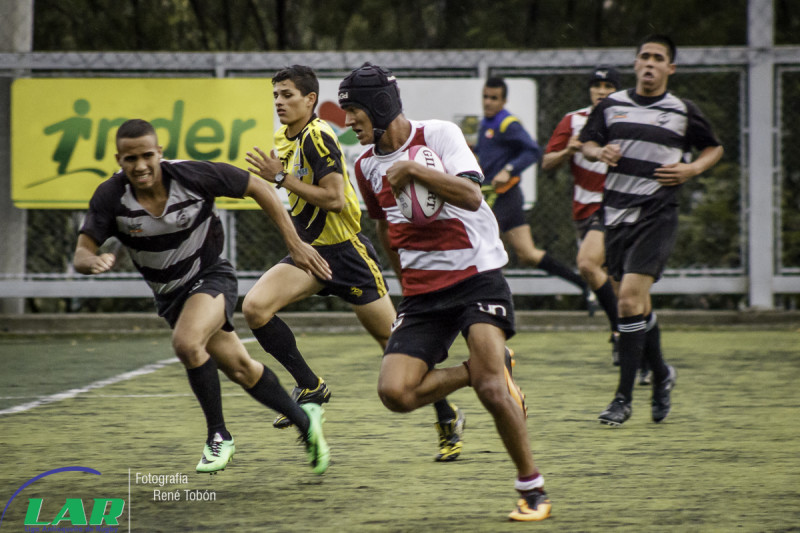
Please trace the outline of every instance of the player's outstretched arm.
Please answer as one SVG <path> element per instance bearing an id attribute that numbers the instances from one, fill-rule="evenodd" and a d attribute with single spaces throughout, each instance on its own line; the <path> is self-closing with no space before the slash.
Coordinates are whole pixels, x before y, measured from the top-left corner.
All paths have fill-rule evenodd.
<path id="1" fill-rule="evenodd" d="M 77 272 L 86 275 L 97 274 L 105 272 L 111 269 L 114 265 L 117 257 L 111 253 L 103 253 L 98 255 L 99 246 L 92 238 L 85 234 L 80 234 L 78 240 L 73 259 L 73 263 Z"/>
<path id="2" fill-rule="evenodd" d="M 297 266 L 310 274 L 322 279 L 332 279 L 332 272 L 328 264 L 311 245 L 302 241 L 296 231 L 289 215 L 283 206 L 279 197 L 273 188 L 262 180 L 251 175 L 245 195 L 253 198 L 277 226 L 293 260 Z"/>

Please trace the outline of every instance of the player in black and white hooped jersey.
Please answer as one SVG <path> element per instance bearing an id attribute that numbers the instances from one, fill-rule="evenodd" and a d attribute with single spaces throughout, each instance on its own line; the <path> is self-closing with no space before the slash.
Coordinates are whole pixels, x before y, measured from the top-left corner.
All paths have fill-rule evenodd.
<path id="1" fill-rule="evenodd" d="M 636 88 L 611 93 L 593 109 L 580 135 L 583 155 L 590 161 L 600 161 L 608 165 L 602 204 L 605 229 L 606 260 L 609 275 L 619 284 L 618 294 L 620 377 L 615 397 L 599 417 L 601 423 L 617 427 L 630 418 L 633 386 L 637 369 L 642 358 L 646 358 L 652 372 L 651 416 L 654 422 L 660 422 L 669 414 L 671 407 L 670 393 L 676 382 L 676 370 L 664 361 L 661 350 L 660 334 L 650 295 L 651 287 L 661 276 L 676 241 L 678 225 L 678 192 L 682 184 L 716 164 L 722 156 L 723 150 L 710 125 L 696 105 L 669 92 L 667 88 L 669 78 L 675 71 L 676 46 L 667 35 L 650 35 L 641 41 L 635 58 Z M 699 152 L 694 161 L 689 157 L 693 148 Z"/>
<path id="2" fill-rule="evenodd" d="M 127 248 L 135 266 L 153 291 L 158 312 L 172 327 L 172 343 L 175 353 L 186 369 L 190 385 L 205 414 L 208 434 L 197 472 L 214 473 L 225 468 L 235 452 L 234 440 L 226 427 L 223 414 L 218 368 L 258 401 L 291 419 L 298 428 L 314 473 L 322 474 L 329 464 L 329 450 L 322 433 L 322 412 L 319 406 L 298 406 L 285 391 L 272 371 L 251 358 L 233 328 L 233 316 L 238 296 L 237 277 L 233 266 L 221 256 L 224 238 L 222 225 L 215 207 L 216 197 L 253 198 L 277 225 L 294 261 L 311 274 L 326 278 L 331 276 L 330 266 L 311 246 L 301 240 L 275 191 L 265 181 L 231 165 L 201 161 L 164 161 L 155 130 L 149 122 L 134 118 L 122 124 L 116 134 L 117 158 L 122 170 L 99 185 L 92 196 L 85 221 L 80 231 L 73 261 L 77 271 L 83 274 L 100 274 L 111 269 L 117 260 L 115 254 L 100 251 L 100 247 L 108 238 L 115 237 Z"/>

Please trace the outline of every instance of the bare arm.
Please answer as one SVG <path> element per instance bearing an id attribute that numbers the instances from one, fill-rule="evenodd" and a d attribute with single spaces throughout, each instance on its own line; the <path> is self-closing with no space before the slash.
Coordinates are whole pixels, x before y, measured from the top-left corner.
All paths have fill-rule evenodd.
<path id="1" fill-rule="evenodd" d="M 388 170 L 386 176 L 392 188 L 393 193 L 396 197 L 402 188 L 412 179 L 419 180 L 432 192 L 438 195 L 446 202 L 452 205 L 472 211 L 477 211 L 481 204 L 483 197 L 480 189 L 480 185 L 469 179 L 444 173 L 412 161 L 397 161 Z"/>
<path id="2" fill-rule="evenodd" d="M 73 259 L 73 263 L 76 271 L 85 275 L 99 274 L 108 271 L 114 266 L 116 259 L 115 255 L 107 252 L 98 255 L 99 246 L 92 238 L 82 232 L 79 236 Z"/>
<path id="3" fill-rule="evenodd" d="M 287 174 L 282 186 L 310 203 L 327 211 L 339 213 L 345 207 L 344 179 L 341 173 L 331 173 L 326 175 L 320 180 L 318 185 L 313 185 L 302 181 L 299 177 L 292 174 Z M 247 169 L 253 173 L 272 183 L 275 183 L 275 175 L 280 171 L 284 170 L 283 165 L 273 150 L 269 156 L 258 147 L 254 147 L 254 152 L 247 152 L 246 161 L 253 166 Z"/>
<path id="4" fill-rule="evenodd" d="M 681 162 L 663 166 L 656 169 L 654 175 L 660 184 L 666 186 L 676 186 L 684 183 L 691 178 L 704 172 L 717 163 L 724 153 L 723 146 L 714 146 L 703 149 L 697 158 L 690 163 L 683 163 Z"/>
<path id="5" fill-rule="evenodd" d="M 298 267 L 313 275 L 323 279 L 332 279 L 332 272 L 328 264 L 311 245 L 301 240 L 296 231 L 290 217 L 275 190 L 269 185 L 255 176 L 251 175 L 245 195 L 254 199 L 265 213 L 271 218 L 278 228 L 293 260 Z"/>
<path id="6" fill-rule="evenodd" d="M 402 270 L 399 256 L 396 251 L 393 250 L 390 245 L 388 233 L 388 222 L 384 219 L 379 219 L 375 221 L 376 223 L 376 232 L 381 245 L 388 257 L 392 268 L 396 275 L 399 281 L 401 278 L 401 272 Z"/>
<path id="7" fill-rule="evenodd" d="M 542 169 L 546 171 L 557 168 L 568 161 L 575 153 L 581 150 L 583 144 L 578 140 L 578 136 L 574 135 L 569 140 L 567 145 L 563 150 L 546 153 L 543 157 L 542 162 Z"/>
<path id="8" fill-rule="evenodd" d="M 310 203 L 328 211 L 340 213 L 345 206 L 344 179 L 341 173 L 330 173 L 325 176 L 315 185 L 304 182 L 296 176 L 292 175 L 287 175 L 284 185 L 286 189 L 291 191 Z"/>
<path id="9" fill-rule="evenodd" d="M 600 161 L 607 164 L 610 167 L 615 167 L 621 156 L 620 146 L 616 144 L 608 144 L 602 147 L 594 141 L 589 141 L 584 143 L 581 150 L 585 158 L 591 162 Z"/>

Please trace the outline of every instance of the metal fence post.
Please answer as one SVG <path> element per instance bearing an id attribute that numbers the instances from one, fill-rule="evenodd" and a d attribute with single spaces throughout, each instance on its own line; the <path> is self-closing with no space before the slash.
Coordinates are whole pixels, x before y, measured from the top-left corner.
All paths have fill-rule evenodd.
<path id="1" fill-rule="evenodd" d="M 774 123 L 774 102 L 775 66 L 774 56 L 771 52 L 774 43 L 773 14 L 773 0 L 749 0 L 748 5 L 748 109 L 747 152 L 748 196 L 747 225 L 749 297 L 749 307 L 770 309 L 774 307 L 773 285 L 775 248 L 774 243 L 775 236 L 774 191 L 776 170 L 774 165 L 776 134 Z"/>
<path id="2" fill-rule="evenodd" d="M 0 274 L 24 275 L 26 266 L 26 211 L 14 207 L 11 199 L 10 130 L 10 90 L 13 77 L 0 78 L 0 192 L 0 226 L 3 230 L 5 243 L 0 258 Z M 0 11 L 0 52 L 30 52 L 32 48 L 33 22 L 33 0 L 20 0 L 12 2 L 3 2 Z M 3 298 L 0 293 L 0 312 L 18 314 L 24 312 L 24 298 Z M 18 76 L 23 73 L 14 73 Z"/>

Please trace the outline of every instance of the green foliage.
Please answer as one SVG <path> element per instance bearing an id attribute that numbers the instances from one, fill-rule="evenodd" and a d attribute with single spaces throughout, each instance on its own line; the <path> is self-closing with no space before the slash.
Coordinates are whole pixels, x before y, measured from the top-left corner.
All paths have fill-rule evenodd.
<path id="1" fill-rule="evenodd" d="M 712 0 L 698 4 L 692 0 L 674 0 L 670 2 L 583 0 L 510 0 L 488 3 L 477 0 L 445 1 L 409 0 L 405 2 L 328 0 L 323 4 L 310 0 L 145 0 L 35 0 L 34 50 L 127 50 L 206 51 L 419 49 L 542 48 L 632 46 L 642 35 L 656 31 L 671 34 L 682 45 L 745 45 L 746 0 Z M 797 8 L 788 2 L 778 2 L 778 11 L 788 16 L 779 19 L 779 35 L 796 36 Z"/>
<path id="2" fill-rule="evenodd" d="M 795 142 L 800 136 L 800 110 L 796 104 L 800 99 L 800 72 L 794 71 L 784 72 L 781 78 L 783 93 L 781 112 L 784 126 L 781 131 L 782 143 L 782 172 L 779 183 L 781 192 L 781 227 L 780 225 L 782 247 L 780 257 L 782 267 L 800 268 L 800 152 L 796 148 Z"/>

